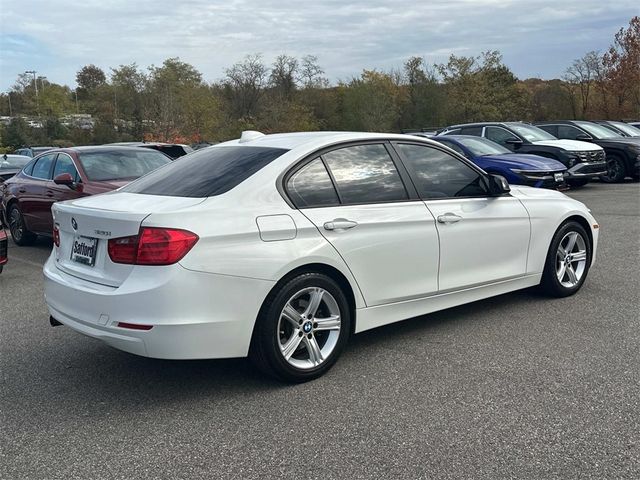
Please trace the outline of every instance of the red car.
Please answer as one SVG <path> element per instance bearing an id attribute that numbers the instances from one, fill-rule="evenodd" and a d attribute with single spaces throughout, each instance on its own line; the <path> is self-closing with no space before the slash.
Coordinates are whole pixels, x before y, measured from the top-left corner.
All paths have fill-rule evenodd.
<path id="1" fill-rule="evenodd" d="M 0 211 L 9 227 L 14 243 L 21 246 L 32 244 L 38 235 L 51 236 L 53 229 L 51 207 L 54 202 L 107 192 L 116 189 L 153 170 L 171 162 L 170 158 L 164 154 L 154 150 L 120 146 L 87 146 L 50 150 L 36 157 L 30 162 L 16 175 L 0 185 Z"/>

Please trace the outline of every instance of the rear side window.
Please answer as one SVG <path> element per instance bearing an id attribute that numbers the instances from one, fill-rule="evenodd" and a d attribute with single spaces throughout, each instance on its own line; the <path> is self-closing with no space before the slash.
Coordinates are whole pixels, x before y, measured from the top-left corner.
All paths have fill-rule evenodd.
<path id="1" fill-rule="evenodd" d="M 581 130 L 573 126 L 567 125 L 558 126 L 557 137 L 563 139 L 577 139 L 577 137 L 581 135 L 586 135 Z M 545 128 L 549 133 L 554 134 L 554 132 L 550 131 Z M 542 128 L 544 127 L 539 127 Z"/>
<path id="2" fill-rule="evenodd" d="M 473 127 L 465 127 L 461 130 L 461 134 L 466 135 L 478 136 L 482 136 L 482 127 L 480 126 L 475 126 Z"/>
<path id="3" fill-rule="evenodd" d="M 408 196 L 403 183 L 393 161 L 383 144 L 368 144 L 341 148 L 322 155 L 335 180 L 339 196 L 343 204 L 376 203 L 407 200 Z"/>
<path id="4" fill-rule="evenodd" d="M 289 150 L 284 149 L 263 147 L 241 146 L 222 146 L 203 149 L 175 161 L 170 165 L 148 175 L 143 178 L 124 187 L 122 191 L 143 194 L 200 198 L 218 195 L 227 192 Z"/>
<path id="5" fill-rule="evenodd" d="M 537 125 L 537 127 L 557 137 L 558 135 L 558 127 L 554 125 Z"/>
<path id="6" fill-rule="evenodd" d="M 51 179 L 51 168 L 56 155 L 57 154 L 49 154 L 41 157 L 36 161 L 32 171 L 31 176 L 41 179 Z"/>
<path id="7" fill-rule="evenodd" d="M 32 175 L 33 170 L 35 163 L 35 161 L 31 161 L 31 162 L 27 164 L 23 170 L 24 173 L 28 175 Z"/>
<path id="8" fill-rule="evenodd" d="M 418 192 L 422 198 L 429 199 L 460 197 L 468 197 L 487 196 L 482 180 L 482 176 L 476 171 L 450 154 L 431 147 L 408 144 L 398 144 L 398 148 L 405 159 L 405 164 L 412 175 Z"/>
<path id="9" fill-rule="evenodd" d="M 339 205 L 339 200 L 330 177 L 321 159 L 316 158 L 290 176 L 287 182 L 287 191 L 292 201 L 297 208 L 303 208 Z"/>

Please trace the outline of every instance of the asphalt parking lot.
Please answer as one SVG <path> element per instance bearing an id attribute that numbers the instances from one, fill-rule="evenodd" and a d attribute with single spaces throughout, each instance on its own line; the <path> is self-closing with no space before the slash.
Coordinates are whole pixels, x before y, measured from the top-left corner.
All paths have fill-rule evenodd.
<path id="1" fill-rule="evenodd" d="M 531 291 L 519 292 L 392 325 L 355 336 L 340 361 L 326 376 L 305 385 L 286 386 L 259 375 L 246 360 L 162 362 L 122 353 L 64 327 L 50 328 L 42 294 L 42 266 L 52 245 L 46 239 L 29 248 L 9 247 L 10 262 L 0 276 L 0 479 L 35 478 L 390 478 L 640 478 L 640 183 L 609 185 L 596 183 L 569 194 L 589 205 L 602 228 L 597 262 L 581 292 L 572 298 L 551 301 Z"/>

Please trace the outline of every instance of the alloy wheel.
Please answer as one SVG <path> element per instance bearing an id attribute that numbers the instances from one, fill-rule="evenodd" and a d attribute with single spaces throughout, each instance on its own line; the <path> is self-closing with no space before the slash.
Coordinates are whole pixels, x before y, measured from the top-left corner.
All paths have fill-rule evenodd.
<path id="1" fill-rule="evenodd" d="M 618 158 L 614 157 L 610 157 L 607 161 L 607 166 L 606 164 L 607 172 L 605 175 L 605 180 L 609 182 L 615 182 L 621 180 L 624 176 L 624 167 Z"/>
<path id="2" fill-rule="evenodd" d="M 291 365 L 299 369 L 311 369 L 319 366 L 329 357 L 336 347 L 339 338 L 342 325 L 340 310 L 337 301 L 327 290 L 317 287 L 307 287 L 294 294 L 285 305 L 280 315 L 277 331 L 278 337 L 278 345 L 283 358 Z"/>
<path id="3" fill-rule="evenodd" d="M 20 212 L 17 208 L 12 208 L 10 212 L 9 219 L 9 227 L 11 234 L 13 238 L 16 242 L 20 242 L 23 236 L 24 228 Z"/>
<path id="4" fill-rule="evenodd" d="M 587 260 L 587 250 L 585 240 L 581 234 L 575 231 L 570 231 L 563 237 L 558 246 L 556 257 L 556 273 L 558 280 L 562 286 L 569 288 L 575 287 L 580 281 L 585 272 Z"/>

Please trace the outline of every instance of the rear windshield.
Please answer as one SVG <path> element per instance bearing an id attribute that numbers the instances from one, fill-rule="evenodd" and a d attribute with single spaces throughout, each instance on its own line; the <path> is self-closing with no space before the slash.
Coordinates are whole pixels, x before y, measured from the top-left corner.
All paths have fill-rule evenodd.
<path id="1" fill-rule="evenodd" d="M 202 149 L 176 160 L 173 164 L 124 187 L 123 191 L 142 194 L 200 198 L 218 195 L 230 190 L 289 150 L 276 148 L 237 146 L 223 146 Z"/>
<path id="2" fill-rule="evenodd" d="M 141 149 L 129 149 L 115 150 L 110 150 L 87 152 L 83 152 L 79 154 L 79 158 L 85 172 L 89 180 L 94 181 L 105 181 L 114 180 L 135 179 L 171 162 L 171 159 L 162 153 L 153 150 Z"/>
<path id="3" fill-rule="evenodd" d="M 24 156 L 20 155 L 4 155 L 0 157 L 0 169 L 22 168 L 23 167 L 32 160 L 31 157 Z"/>

